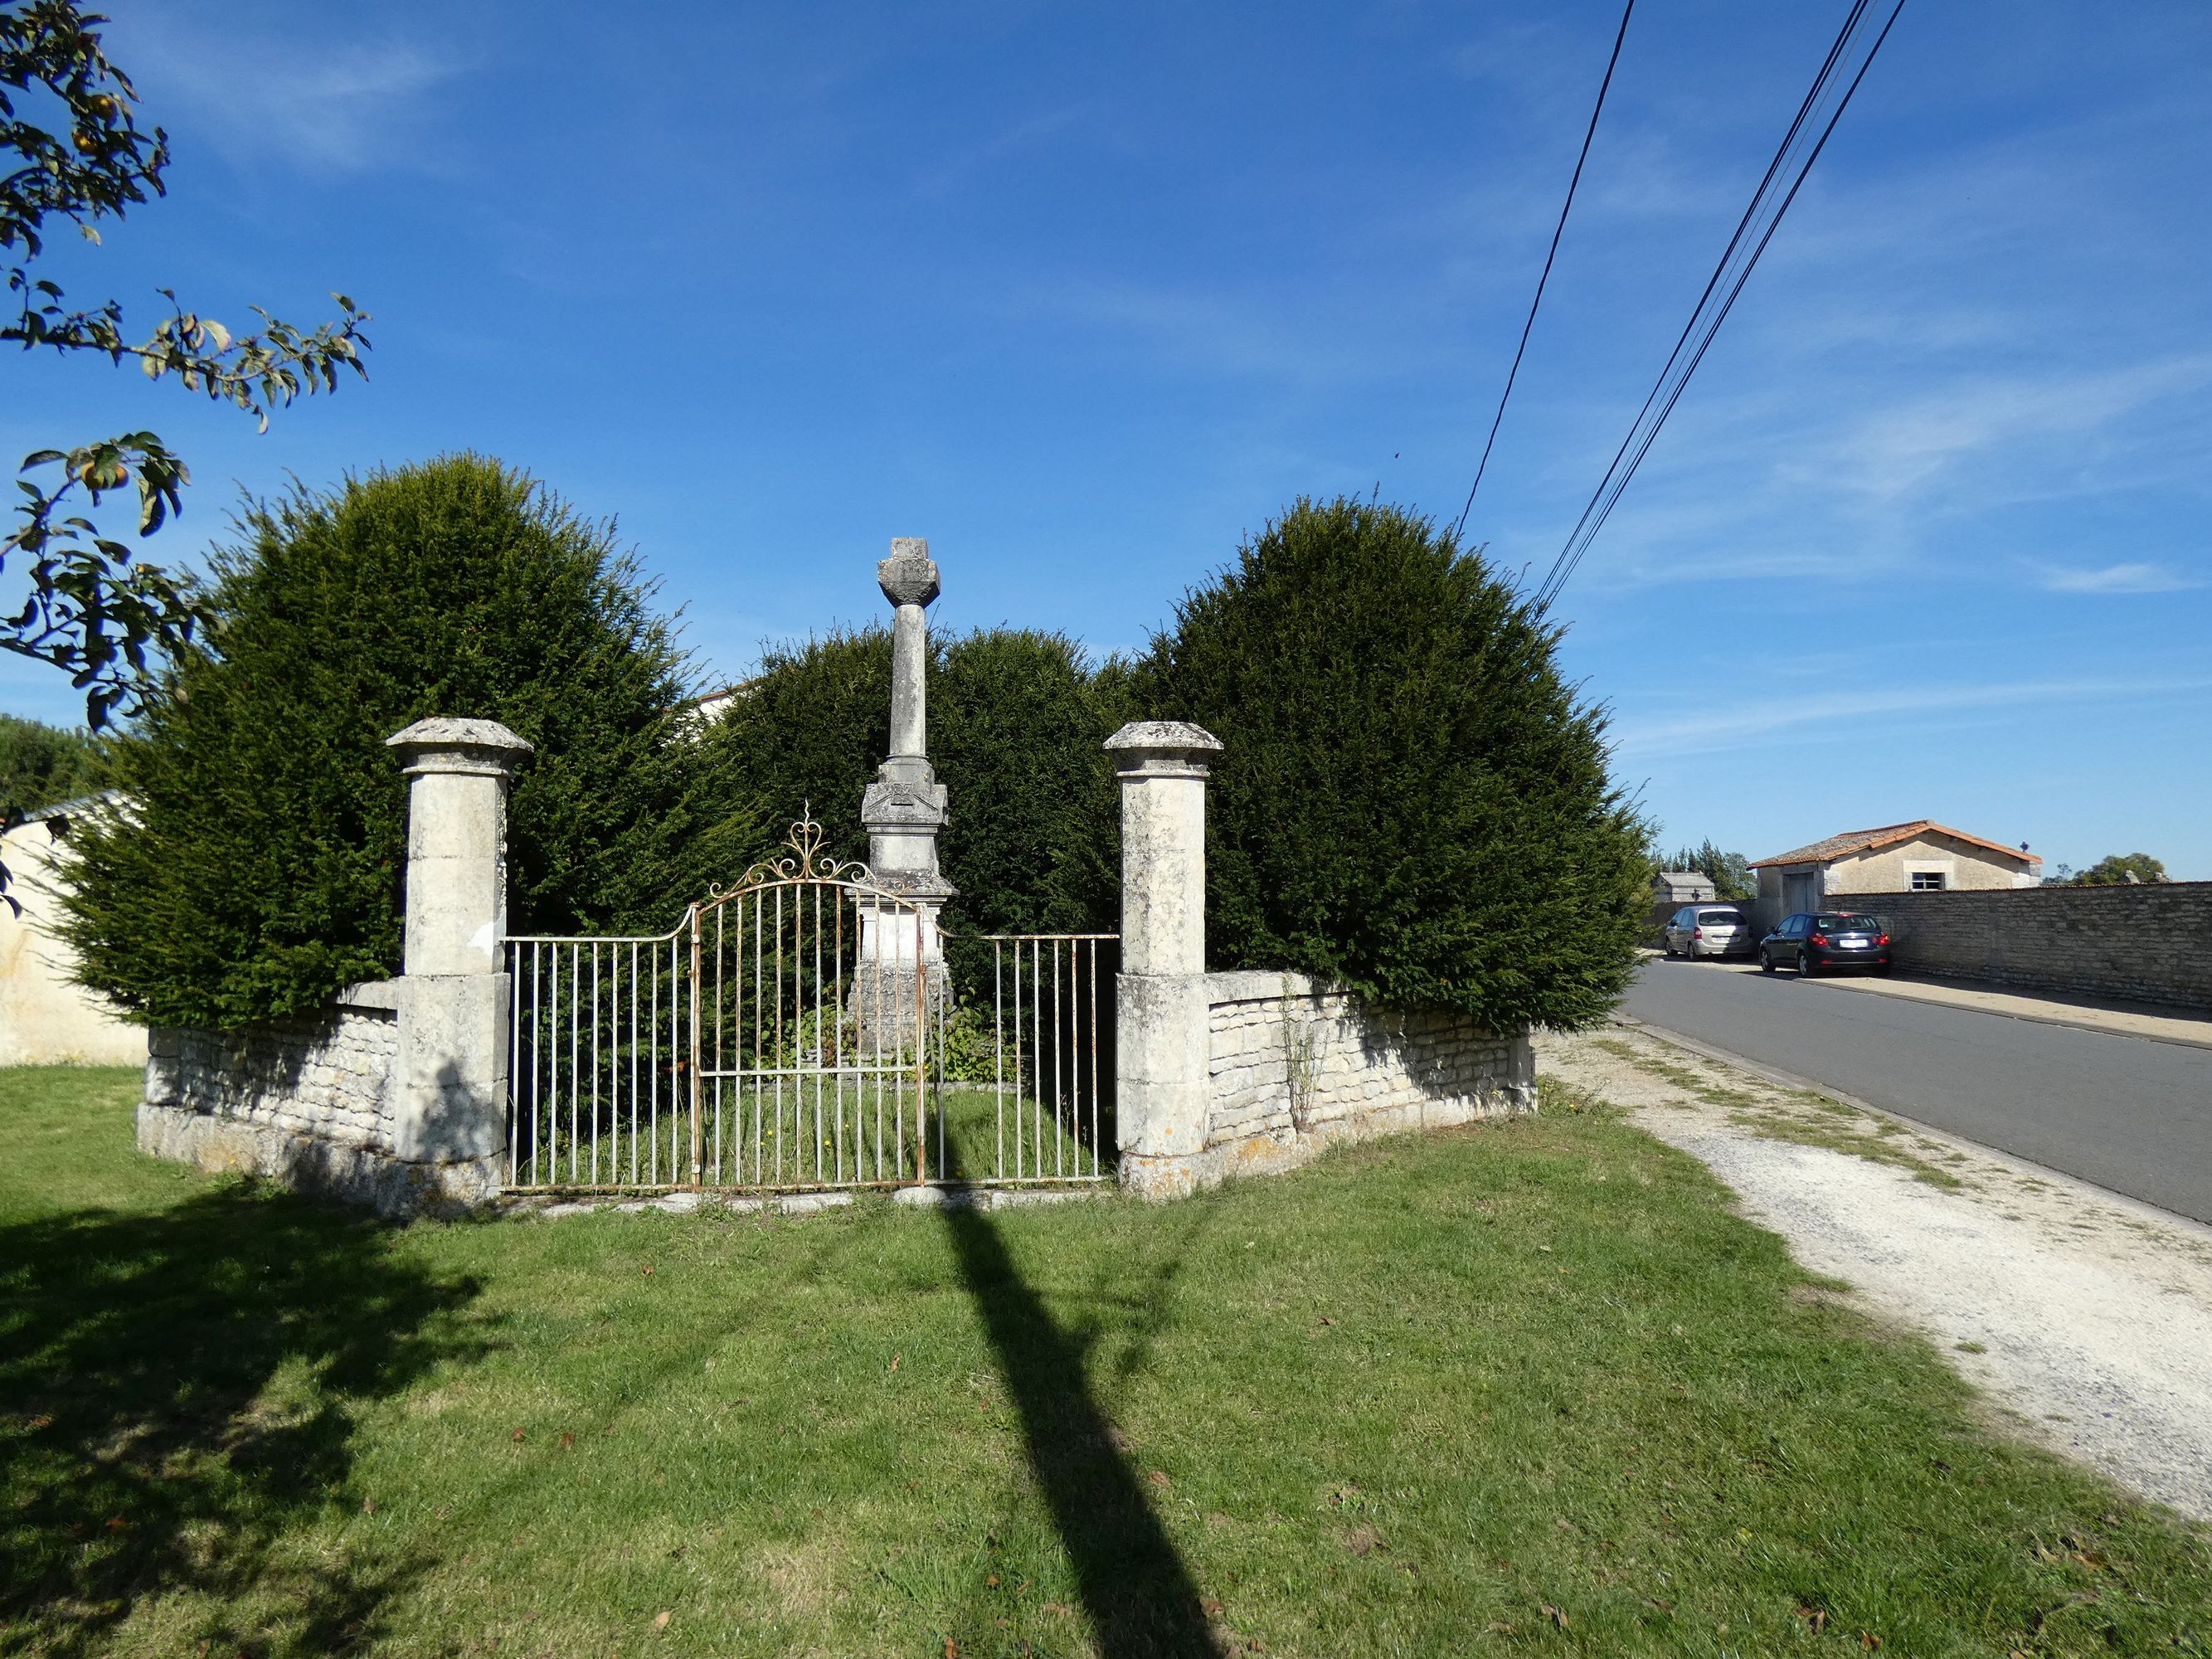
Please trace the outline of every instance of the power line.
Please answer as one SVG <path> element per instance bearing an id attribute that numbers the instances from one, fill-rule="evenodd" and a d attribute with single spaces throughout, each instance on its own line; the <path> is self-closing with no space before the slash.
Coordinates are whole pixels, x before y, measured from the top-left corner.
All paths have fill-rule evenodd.
<path id="1" fill-rule="evenodd" d="M 1842 27 L 1664 368 L 1632 428 L 1536 594 L 1535 607 L 1547 610 L 1576 569 L 1670 415 L 1895 23 L 1905 0 L 1897 1 L 1796 171 L 1785 193 L 1763 215 L 1791 154 L 1821 103 L 1837 84 L 1838 66 L 1846 60 L 1866 19 L 1869 0 L 1856 0 Z M 1764 217 L 1764 225 L 1717 307 L 1711 304 L 1753 228 Z M 1694 334 L 1697 343 L 1686 359 L 1684 353 Z"/>
<path id="2" fill-rule="evenodd" d="M 1826 86 L 1850 36 L 1863 17 L 1869 0 L 1856 0 L 1843 27 L 1778 148 L 1660 374 L 1591 500 L 1569 538 L 1570 546 L 1585 526 L 1607 483 L 1611 481 L 1653 405 L 1658 398 L 1712 296 L 1736 255 L 1791 149 Z M 1564 549 L 1546 575 L 1548 586 L 1565 556 Z"/>
<path id="3" fill-rule="evenodd" d="M 1462 533 L 1494 444 L 1537 314 L 1620 52 L 1635 1 L 1627 0 L 1613 48 L 1532 302 L 1467 501 L 1455 527 L 1455 537 Z"/>

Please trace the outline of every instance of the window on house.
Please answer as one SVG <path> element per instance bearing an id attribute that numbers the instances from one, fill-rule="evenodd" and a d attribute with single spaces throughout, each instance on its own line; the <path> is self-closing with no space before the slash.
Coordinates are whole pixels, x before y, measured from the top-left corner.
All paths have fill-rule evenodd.
<path id="1" fill-rule="evenodd" d="M 1947 887 L 1946 875 L 1941 871 L 1917 871 L 1911 873 L 1911 889 L 1915 891 L 1943 890 Z"/>

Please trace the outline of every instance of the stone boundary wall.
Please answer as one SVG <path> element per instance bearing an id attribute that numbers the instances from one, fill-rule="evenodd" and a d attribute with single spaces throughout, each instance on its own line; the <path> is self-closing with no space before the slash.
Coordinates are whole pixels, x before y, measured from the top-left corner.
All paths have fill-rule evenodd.
<path id="1" fill-rule="evenodd" d="M 1207 974 L 1209 1039 L 1207 1121 L 1200 1182 L 1237 1173 L 1266 1173 L 1307 1163 L 1328 1144 L 1403 1131 L 1433 1128 L 1534 1109 L 1534 1048 L 1526 1033 L 1500 1037 L 1479 1030 L 1466 1016 L 1433 1011 L 1403 1013 L 1374 1007 L 1346 993 L 1322 988 L 1301 973 L 1245 971 Z"/>
<path id="2" fill-rule="evenodd" d="M 430 1169 L 403 1161 L 395 1154 L 395 1093 L 406 991 L 403 980 L 355 985 L 326 1011 L 228 1033 L 156 1027 L 149 1036 L 145 1097 L 136 1121 L 139 1151 L 211 1170 L 255 1174 L 298 1190 L 363 1203 L 393 1217 L 459 1207 L 497 1190 L 495 1170 L 450 1167 Z"/>
<path id="3" fill-rule="evenodd" d="M 2212 1006 L 2212 881 L 2102 887 L 2055 887 L 1830 895 L 1824 904 L 1881 915 L 1891 922 L 1896 966 L 1902 970 L 2121 998 L 2203 1010 Z"/>

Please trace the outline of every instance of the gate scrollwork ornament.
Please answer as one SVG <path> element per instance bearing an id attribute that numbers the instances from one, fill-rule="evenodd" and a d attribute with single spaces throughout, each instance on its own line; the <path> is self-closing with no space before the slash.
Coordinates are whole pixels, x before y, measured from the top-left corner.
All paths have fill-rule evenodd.
<path id="1" fill-rule="evenodd" d="M 811 801 L 803 805 L 802 817 L 793 823 L 785 837 L 791 852 L 753 865 L 738 881 L 727 886 L 713 883 L 709 888 L 710 901 L 718 901 L 739 892 L 779 881 L 836 881 L 871 888 L 877 884 L 873 872 L 864 861 L 838 860 L 822 852 L 825 833 L 822 826 L 811 818 Z"/>

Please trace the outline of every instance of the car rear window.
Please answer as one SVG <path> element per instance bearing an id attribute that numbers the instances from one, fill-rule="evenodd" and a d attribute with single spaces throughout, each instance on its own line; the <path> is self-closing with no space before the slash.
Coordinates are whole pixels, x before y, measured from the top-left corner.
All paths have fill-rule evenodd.
<path id="1" fill-rule="evenodd" d="M 1723 909 L 1720 910 L 1706 910 L 1699 912 L 1697 919 L 1699 925 L 1707 926 L 1730 925 L 1742 925 L 1744 919 L 1739 911 Z"/>
<path id="2" fill-rule="evenodd" d="M 1844 932 L 1879 931 L 1879 924 L 1874 917 L 1857 914 L 1822 914 L 1815 917 L 1815 927 L 1824 931 Z"/>

